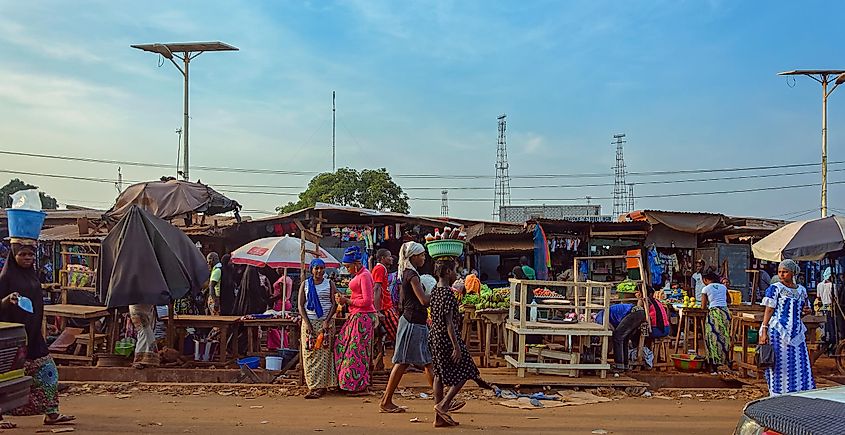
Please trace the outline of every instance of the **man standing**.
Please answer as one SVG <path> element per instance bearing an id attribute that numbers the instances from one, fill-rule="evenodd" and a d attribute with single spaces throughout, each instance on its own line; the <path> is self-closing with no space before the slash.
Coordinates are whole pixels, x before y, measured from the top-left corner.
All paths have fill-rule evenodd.
<path id="1" fill-rule="evenodd" d="M 220 315 L 220 286 L 222 271 L 222 265 L 220 262 L 219 256 L 216 252 L 212 252 L 207 255 L 207 262 L 211 273 L 208 286 L 208 298 L 207 300 L 209 315 L 218 316 Z"/>
<path id="2" fill-rule="evenodd" d="M 376 259 L 377 263 L 373 268 L 372 274 L 374 282 L 374 304 L 379 313 L 380 323 L 383 328 L 378 328 L 378 335 L 375 340 L 377 348 L 374 353 L 375 367 L 376 370 L 383 369 L 384 346 L 385 342 L 395 342 L 398 325 L 398 313 L 394 307 L 389 288 L 389 282 L 388 277 L 389 269 L 393 264 L 393 257 L 389 250 L 385 249 L 379 249 L 376 253 Z"/>

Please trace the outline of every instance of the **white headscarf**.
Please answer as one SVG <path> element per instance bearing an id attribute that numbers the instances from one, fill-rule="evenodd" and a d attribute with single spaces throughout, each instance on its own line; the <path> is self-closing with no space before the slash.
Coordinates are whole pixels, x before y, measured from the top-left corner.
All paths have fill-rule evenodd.
<path id="1" fill-rule="evenodd" d="M 437 284 L 437 279 L 432 276 L 433 275 L 425 274 L 420 276 L 420 280 L 425 292 L 425 294 L 430 295 Z"/>
<path id="2" fill-rule="evenodd" d="M 425 252 L 425 248 L 419 243 L 411 241 L 404 243 L 400 249 L 398 265 L 398 276 L 401 277 L 406 269 L 410 269 L 416 272 L 416 270 L 410 260 L 412 256 Z"/>

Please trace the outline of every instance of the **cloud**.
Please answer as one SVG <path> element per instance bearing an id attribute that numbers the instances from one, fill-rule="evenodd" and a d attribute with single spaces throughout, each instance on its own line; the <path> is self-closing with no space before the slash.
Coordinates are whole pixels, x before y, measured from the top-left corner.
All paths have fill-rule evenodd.
<path id="1" fill-rule="evenodd" d="M 537 154 L 543 152 L 545 149 L 546 138 L 539 134 L 532 132 L 514 132 L 508 140 L 508 147 L 519 152 L 523 152 L 527 154 Z"/>

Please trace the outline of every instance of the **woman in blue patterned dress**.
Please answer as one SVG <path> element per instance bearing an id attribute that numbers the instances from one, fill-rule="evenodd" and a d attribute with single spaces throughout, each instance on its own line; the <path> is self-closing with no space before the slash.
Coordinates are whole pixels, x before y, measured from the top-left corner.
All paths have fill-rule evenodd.
<path id="1" fill-rule="evenodd" d="M 773 367 L 766 369 L 765 375 L 771 396 L 800 391 L 816 389 L 811 367 L 805 336 L 807 329 L 802 320 L 803 311 L 809 308 L 806 289 L 794 282 L 799 270 L 798 264 L 790 258 L 780 263 L 778 270 L 779 282 L 771 285 L 766 291 L 762 304 L 766 307 L 763 322 L 760 329 L 760 344 L 771 343 L 775 357 Z"/>

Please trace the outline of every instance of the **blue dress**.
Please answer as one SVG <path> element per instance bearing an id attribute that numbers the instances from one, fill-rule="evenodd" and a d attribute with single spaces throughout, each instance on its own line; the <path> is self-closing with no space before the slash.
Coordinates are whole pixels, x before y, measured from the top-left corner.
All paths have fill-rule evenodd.
<path id="1" fill-rule="evenodd" d="M 765 374 L 771 396 L 800 391 L 816 389 L 816 385 L 812 373 L 805 336 L 807 329 L 802 320 L 802 308 L 808 303 L 806 289 L 799 285 L 795 290 L 780 283 L 775 283 L 766 290 L 762 305 L 773 308 L 774 312 L 769 322 L 768 337 L 774 351 L 775 359 L 773 367 L 766 369 Z"/>

